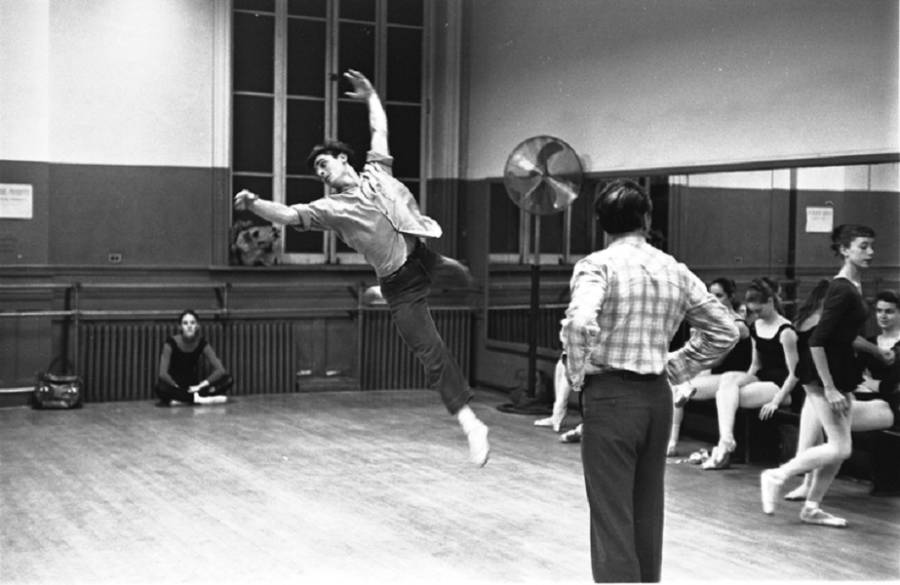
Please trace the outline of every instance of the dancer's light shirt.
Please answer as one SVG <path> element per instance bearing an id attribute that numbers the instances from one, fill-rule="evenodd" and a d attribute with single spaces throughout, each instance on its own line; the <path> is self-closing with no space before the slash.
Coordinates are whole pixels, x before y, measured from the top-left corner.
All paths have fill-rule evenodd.
<path id="1" fill-rule="evenodd" d="M 671 383 L 686 381 L 730 350 L 738 340 L 738 331 L 728 310 L 708 292 L 702 281 L 683 264 L 647 243 L 642 236 L 628 235 L 615 240 L 606 248 L 582 259 L 575 265 L 570 284 L 571 300 L 562 323 L 560 337 L 567 355 L 567 374 L 574 390 L 581 390 L 585 376 L 613 369 L 627 370 L 641 374 L 667 374 Z M 692 334 L 686 345 L 674 352 L 668 352 L 669 342 L 684 319 L 692 326 Z"/>
<path id="2" fill-rule="evenodd" d="M 380 278 L 393 273 L 405 263 L 408 253 L 406 236 L 436 238 L 442 235 L 441 227 L 437 222 L 421 213 L 413 196 L 406 186 L 392 175 L 393 158 L 370 150 L 358 185 L 344 192 L 331 194 L 307 204 L 297 204 L 292 206 L 299 216 L 300 224 L 293 227 L 299 230 L 333 230 L 349 246 L 363 255 Z"/>

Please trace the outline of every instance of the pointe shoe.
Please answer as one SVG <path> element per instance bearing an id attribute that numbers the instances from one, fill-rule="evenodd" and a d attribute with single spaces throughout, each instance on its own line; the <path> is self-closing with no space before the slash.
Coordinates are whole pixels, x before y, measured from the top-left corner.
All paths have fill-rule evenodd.
<path id="1" fill-rule="evenodd" d="M 666 456 L 669 457 L 673 457 L 677 455 L 677 442 L 670 442 L 667 446 Z"/>
<path id="2" fill-rule="evenodd" d="M 730 467 L 731 451 L 720 445 L 717 445 L 712 451 L 709 458 L 701 464 L 703 470 L 722 470 Z"/>
<path id="3" fill-rule="evenodd" d="M 555 432 L 559 432 L 561 426 L 565 418 L 565 412 L 561 413 L 554 412 L 551 416 L 534 421 L 534 426 L 543 427 L 552 427 Z"/>
<path id="4" fill-rule="evenodd" d="M 765 514 L 773 514 L 784 482 L 785 481 L 776 475 L 774 470 L 769 469 L 764 471 L 760 474 L 760 485 L 762 509 Z"/>
<path id="5" fill-rule="evenodd" d="M 214 395 L 206 396 L 194 395 L 194 403 L 201 405 L 222 404 L 227 402 L 228 397 L 224 395 Z"/>
<path id="6" fill-rule="evenodd" d="M 820 525 L 825 526 L 842 528 L 847 526 L 846 519 L 835 516 L 826 512 L 820 508 L 811 508 L 804 506 L 801 510 L 799 516 L 801 521 L 808 524 Z"/>
<path id="7" fill-rule="evenodd" d="M 565 443 L 578 443 L 581 441 L 582 431 L 582 425 L 579 425 L 574 428 L 561 435 L 559 441 Z"/>
<path id="8" fill-rule="evenodd" d="M 469 457 L 471 462 L 479 467 L 483 467 L 487 462 L 489 458 L 490 450 L 488 439 L 489 428 L 480 421 L 476 421 L 466 433 L 469 446 Z"/>
<path id="9" fill-rule="evenodd" d="M 792 490 L 785 495 L 783 499 L 787 501 L 803 501 L 807 498 L 809 491 L 809 487 L 805 484 L 801 484 L 801 485 Z"/>

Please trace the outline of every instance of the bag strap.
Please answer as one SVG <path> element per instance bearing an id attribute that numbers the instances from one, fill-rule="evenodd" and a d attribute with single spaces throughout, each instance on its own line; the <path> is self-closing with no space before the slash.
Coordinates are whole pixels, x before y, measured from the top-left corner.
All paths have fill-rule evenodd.
<path id="1" fill-rule="evenodd" d="M 72 362 L 64 355 L 57 355 L 50 363 L 47 369 L 47 373 L 57 373 L 61 375 L 67 375 L 74 374 L 75 372 Z M 62 371 L 56 371 L 57 366 L 62 366 Z"/>

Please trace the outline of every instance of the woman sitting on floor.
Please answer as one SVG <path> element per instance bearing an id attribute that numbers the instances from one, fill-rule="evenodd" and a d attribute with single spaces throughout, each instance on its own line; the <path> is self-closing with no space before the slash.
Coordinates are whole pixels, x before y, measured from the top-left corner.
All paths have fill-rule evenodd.
<path id="1" fill-rule="evenodd" d="M 159 377 L 153 391 L 159 399 L 158 406 L 168 406 L 172 403 L 177 404 L 219 404 L 227 401 L 225 394 L 233 383 L 233 379 L 226 371 L 213 348 L 199 333 L 199 324 L 197 314 L 191 310 L 186 310 L 178 317 L 180 333 L 169 337 L 166 341 L 161 354 L 159 366 Z M 205 357 L 212 370 L 206 378 L 201 380 L 201 357 Z"/>
<path id="2" fill-rule="evenodd" d="M 781 314 L 780 302 L 775 289 L 765 279 L 755 279 L 749 286 L 745 296 L 748 318 L 752 320 L 750 335 L 752 342 L 752 362 L 747 372 L 729 372 L 722 376 L 716 396 L 719 436 L 719 441 L 708 459 L 703 464 L 703 469 L 711 470 L 728 468 L 730 458 L 737 445 L 734 435 L 735 418 L 738 408 L 760 408 L 759 419 L 764 420 L 770 418 L 779 407 L 791 404 L 791 393 L 797 382 L 795 371 L 798 359 L 797 348 L 797 336 L 792 323 Z"/>

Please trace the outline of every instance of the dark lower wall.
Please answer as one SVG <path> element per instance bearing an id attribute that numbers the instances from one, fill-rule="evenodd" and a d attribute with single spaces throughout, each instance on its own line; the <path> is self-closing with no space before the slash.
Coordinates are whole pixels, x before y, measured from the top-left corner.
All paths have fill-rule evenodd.
<path id="1" fill-rule="evenodd" d="M 33 184 L 35 214 L 32 220 L 0 220 L 0 264 L 58 265 L 108 265 L 110 254 L 118 254 L 123 266 L 209 266 L 223 253 L 214 249 L 213 233 L 221 231 L 224 220 L 217 216 L 226 213 L 230 195 L 225 188 L 228 169 L 173 167 L 66 164 L 39 162 L 0 161 L 0 176 L 3 182 Z M 222 248 L 227 250 L 227 239 L 222 239 Z"/>

